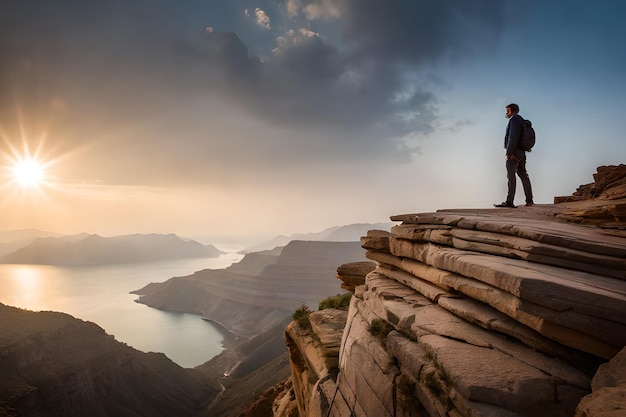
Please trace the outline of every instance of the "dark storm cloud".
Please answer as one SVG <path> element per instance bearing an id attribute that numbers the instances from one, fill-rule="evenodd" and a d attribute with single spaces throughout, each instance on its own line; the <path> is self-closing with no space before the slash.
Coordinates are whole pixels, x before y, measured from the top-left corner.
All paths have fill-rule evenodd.
<path id="1" fill-rule="evenodd" d="M 350 45 L 358 60 L 373 60 L 395 64 L 422 65 L 431 63 L 448 53 L 463 54 L 475 52 L 474 43 L 490 42 L 490 38 L 495 38 L 502 22 L 503 2 L 495 4 L 491 1 L 426 0 L 416 1 L 412 0 L 374 1 L 347 0 L 338 2 L 342 5 L 341 14 L 341 31 L 344 41 Z"/>
<path id="2" fill-rule="evenodd" d="M 384 132 L 394 131 L 398 136 L 414 131 L 426 133 L 432 130 L 436 109 L 436 99 L 427 86 L 409 75 L 426 69 L 433 70 L 434 66 L 479 52 L 496 43 L 503 17 L 503 2 L 448 0 L 399 0 L 389 1 L 377 0 L 287 1 L 291 11 L 290 30 L 277 35 L 277 47 L 269 60 L 258 68 L 252 85 L 246 85 L 247 100 L 256 106 L 255 110 L 286 123 L 335 124 L 352 129 L 383 128 Z M 334 27 L 330 35 L 324 30 L 330 26 Z"/>
<path id="3" fill-rule="evenodd" d="M 437 114 L 437 96 L 419 74 L 451 60 L 466 57 L 495 42 L 502 21 L 503 3 L 489 0 L 343 0 L 234 2 L 145 0 L 128 1 L 64 0 L 28 0 L 18 1 L 0 0 L 0 87 L 10 94 L 3 94 L 0 120 L 5 130 L 11 123 L 16 101 L 33 116 L 47 106 L 57 112 L 56 121 L 66 127 L 66 140 L 77 144 L 89 137 L 107 142 L 119 153 L 116 159 L 120 167 L 128 166 L 138 178 L 151 161 L 138 158 L 149 144 L 151 152 L 168 156 L 153 158 L 154 163 L 180 164 L 179 176 L 194 170 L 193 163 L 259 166 L 306 157 L 310 163 L 331 158 L 361 158 L 369 154 L 397 157 L 409 155 L 397 139 L 410 133 L 425 134 L 434 130 Z M 87 129 L 105 132 L 115 128 L 118 139 L 106 139 L 104 134 L 85 135 Z M 268 54 L 257 58 L 256 30 Z M 244 9 L 253 10 L 260 21 L 244 13 Z M 123 131 L 133 132 L 132 142 L 123 136 Z M 146 168 L 146 178 L 154 173 Z"/>

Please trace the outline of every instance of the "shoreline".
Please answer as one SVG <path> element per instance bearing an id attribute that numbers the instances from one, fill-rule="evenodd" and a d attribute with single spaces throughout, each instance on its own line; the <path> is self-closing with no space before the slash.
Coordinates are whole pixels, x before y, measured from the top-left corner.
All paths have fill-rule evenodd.
<path id="1" fill-rule="evenodd" d="M 229 329 L 223 324 L 216 320 L 211 318 L 204 315 L 199 315 L 200 319 L 208 322 L 215 326 L 219 333 L 223 336 L 222 345 L 225 348 L 231 347 L 241 341 L 245 340 L 245 338 L 236 334 Z M 198 314 L 192 313 L 187 313 L 190 314 L 196 315 Z"/>
<path id="2" fill-rule="evenodd" d="M 207 317 L 204 313 L 200 313 L 196 311 L 182 310 L 177 310 L 155 307 L 143 301 L 144 294 L 141 293 L 141 289 L 129 292 L 132 294 L 139 296 L 133 300 L 136 303 L 141 304 L 154 309 L 166 312 L 187 314 L 195 316 L 202 320 L 211 323 L 218 332 L 223 337 L 221 344 L 224 349 L 231 347 L 248 338 L 240 335 L 239 335 L 230 330 L 227 326 L 217 320 Z"/>

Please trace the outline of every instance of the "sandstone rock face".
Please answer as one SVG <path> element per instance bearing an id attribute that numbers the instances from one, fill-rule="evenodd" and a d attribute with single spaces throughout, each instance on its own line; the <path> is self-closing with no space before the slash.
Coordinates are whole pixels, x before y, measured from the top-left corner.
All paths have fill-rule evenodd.
<path id="1" fill-rule="evenodd" d="M 601 166 L 597 168 L 597 173 L 593 175 L 595 181 L 589 184 L 581 185 L 571 197 L 555 197 L 555 203 L 570 201 L 575 201 L 595 199 L 615 200 L 626 198 L 626 165 L 622 164 L 616 166 Z"/>
<path id="2" fill-rule="evenodd" d="M 286 329 L 286 342 L 289 349 L 291 364 L 293 389 L 295 395 L 299 416 L 324 416 L 332 399 L 332 391 L 338 370 L 338 361 L 340 345 L 348 312 L 334 309 L 327 309 L 309 314 L 308 320 L 293 321 Z M 281 407 L 277 404 L 275 408 Z"/>
<path id="3" fill-rule="evenodd" d="M 402 273 L 414 275 L 403 282 L 423 293 L 417 286 L 424 281 L 432 285 L 448 288 L 487 305 L 544 336 L 563 345 L 606 359 L 613 357 L 626 343 L 626 318 L 623 313 L 626 307 L 626 240 L 605 234 L 598 230 L 547 221 L 500 217 L 496 219 L 483 216 L 458 215 L 447 213 L 419 215 L 413 220 L 408 216 L 403 216 L 404 224 L 393 229 L 390 238 L 391 253 L 396 256 L 397 261 L 389 267 L 383 266 L 383 273 L 387 276 Z M 450 229 L 429 229 L 417 238 L 406 239 L 407 228 L 420 231 L 431 224 L 446 225 Z M 377 252 L 369 252 L 368 257 L 377 260 Z"/>
<path id="4" fill-rule="evenodd" d="M 337 278 L 349 277 L 354 290 L 339 349 L 337 372 L 329 356 L 335 349 L 324 349 L 319 328 L 296 333 L 297 326 L 288 330 L 294 391 L 300 417 L 402 416 L 429 417 L 614 417 L 626 415 L 626 239 L 623 234 L 626 220 L 614 210 L 624 202 L 625 166 L 600 168 L 593 191 L 584 191 L 589 197 L 552 205 L 540 205 L 514 209 L 444 210 L 433 213 L 397 215 L 390 219 L 401 223 L 387 231 L 373 230 L 360 240 L 368 258 L 377 263 L 374 271 L 343 264 Z"/>
<path id="5" fill-rule="evenodd" d="M 594 176 L 594 182 L 589 184 L 581 185 L 573 195 L 567 196 L 555 197 L 554 202 L 563 208 L 557 216 L 561 219 L 574 222 L 591 224 L 618 230 L 619 235 L 626 236 L 624 225 L 626 221 L 626 165 L 621 164 L 617 166 L 604 166 L 598 167 L 597 172 Z"/>
<path id="6" fill-rule="evenodd" d="M 376 263 L 369 261 L 363 261 L 361 262 L 356 262 L 344 264 L 337 268 L 337 278 L 342 281 L 341 288 L 346 290 L 354 294 L 356 287 L 365 283 L 365 276 L 376 268 Z"/>

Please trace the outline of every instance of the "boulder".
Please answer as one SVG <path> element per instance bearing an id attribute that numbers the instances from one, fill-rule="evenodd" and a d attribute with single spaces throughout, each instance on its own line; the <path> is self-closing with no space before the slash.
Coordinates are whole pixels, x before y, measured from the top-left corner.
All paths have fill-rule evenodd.
<path id="1" fill-rule="evenodd" d="M 344 264 L 337 268 L 337 278 L 342 281 L 341 288 L 353 293 L 356 286 L 363 285 L 365 281 L 365 276 L 370 272 L 375 269 L 377 263 L 369 261 L 364 261 L 360 262 L 355 262 Z"/>

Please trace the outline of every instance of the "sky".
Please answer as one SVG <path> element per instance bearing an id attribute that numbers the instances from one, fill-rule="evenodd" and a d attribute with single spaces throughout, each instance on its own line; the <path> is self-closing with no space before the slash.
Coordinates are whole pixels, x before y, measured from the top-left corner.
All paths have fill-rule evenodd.
<path id="1" fill-rule="evenodd" d="M 433 211 L 438 209 L 491 207 L 505 199 L 506 185 L 503 142 L 506 105 L 514 101 L 537 131 L 537 144 L 527 160 L 536 203 L 552 203 L 555 196 L 572 194 L 579 185 L 591 182 L 598 166 L 626 163 L 623 110 L 626 106 L 626 26 L 622 24 L 626 3 L 622 0 L 579 1 L 405 0 L 54 0 L 0 0 L 0 230 L 37 229 L 66 234 L 87 232 L 108 236 L 133 233 L 171 233 L 207 241 L 261 241 L 277 235 L 319 231 L 330 226 L 388 221 L 391 215 Z M 26 184 L 17 180 L 16 167 L 21 160 L 40 167 L 39 179 Z M 515 202 L 524 203 L 520 184 Z"/>

